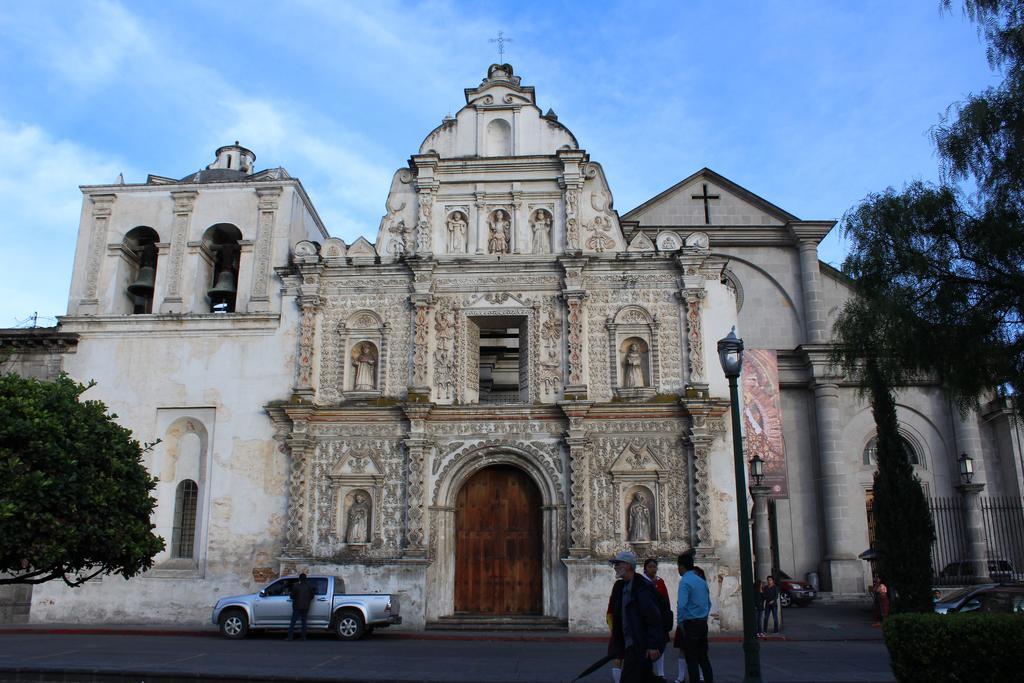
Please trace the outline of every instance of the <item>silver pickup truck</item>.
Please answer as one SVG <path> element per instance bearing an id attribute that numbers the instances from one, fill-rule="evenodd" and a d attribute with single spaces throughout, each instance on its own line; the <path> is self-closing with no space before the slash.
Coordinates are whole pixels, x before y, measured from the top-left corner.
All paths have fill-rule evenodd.
<path id="1" fill-rule="evenodd" d="M 333 630 L 341 640 L 357 640 L 376 628 L 402 623 L 398 596 L 387 594 L 345 594 L 343 578 L 332 576 L 309 576 L 307 580 L 313 585 L 316 594 L 308 612 L 308 629 Z M 212 622 L 219 626 L 221 634 L 230 639 L 243 639 L 252 629 L 276 629 L 289 627 L 292 611 L 290 593 L 292 585 L 298 580 L 298 576 L 287 576 L 274 581 L 258 593 L 221 598 L 213 608 Z"/>

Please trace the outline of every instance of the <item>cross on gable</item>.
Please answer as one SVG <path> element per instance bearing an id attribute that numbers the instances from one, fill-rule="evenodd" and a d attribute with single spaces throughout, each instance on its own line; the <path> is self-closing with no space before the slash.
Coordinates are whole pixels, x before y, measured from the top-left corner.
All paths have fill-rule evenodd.
<path id="1" fill-rule="evenodd" d="M 503 63 L 504 59 L 503 56 L 505 43 L 514 42 L 511 38 L 504 37 L 503 31 L 498 31 L 498 37 L 496 38 L 489 39 L 489 42 L 498 44 L 499 56 L 499 63 Z"/>
<path id="2" fill-rule="evenodd" d="M 708 194 L 708 183 L 702 183 L 702 194 L 696 195 L 691 195 L 691 198 L 695 200 L 702 199 L 704 203 L 705 223 L 710 226 L 710 209 L 709 200 L 716 200 L 720 199 L 720 195 L 712 195 Z"/>

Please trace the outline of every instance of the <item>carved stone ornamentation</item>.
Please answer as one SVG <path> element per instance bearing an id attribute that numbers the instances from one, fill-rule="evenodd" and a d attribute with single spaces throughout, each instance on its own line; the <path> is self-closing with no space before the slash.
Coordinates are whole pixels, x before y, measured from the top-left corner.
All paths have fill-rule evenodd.
<path id="1" fill-rule="evenodd" d="M 303 304 L 301 311 L 298 346 L 298 366 L 297 389 L 312 391 L 312 381 L 314 346 L 314 338 L 316 322 L 316 306 L 312 304 Z"/>
<path id="2" fill-rule="evenodd" d="M 683 294 L 687 309 L 686 315 L 687 327 L 689 373 L 689 380 L 691 384 L 701 384 L 706 383 L 706 379 L 704 359 L 702 319 L 702 304 L 705 294 L 704 290 L 694 290 L 686 289 Z"/>
<path id="3" fill-rule="evenodd" d="M 586 245 L 587 249 L 598 253 L 602 253 L 607 249 L 615 249 L 615 241 L 611 238 L 610 232 L 613 227 L 609 219 L 601 215 L 597 215 L 586 227 L 588 234 Z"/>
<path id="4" fill-rule="evenodd" d="M 571 187 L 566 189 L 565 194 L 566 230 L 566 246 L 568 251 L 573 252 L 580 250 L 579 205 L 580 191 L 580 187 Z"/>
<path id="5" fill-rule="evenodd" d="M 565 295 L 568 314 L 569 384 L 573 386 L 579 386 L 583 384 L 583 302 L 586 295 L 582 293 L 570 293 Z"/>
<path id="6" fill-rule="evenodd" d="M 449 402 L 456 398 L 455 325 L 455 316 L 450 299 L 439 299 L 434 312 L 435 345 L 434 360 L 434 387 L 438 401 Z"/>
<path id="7" fill-rule="evenodd" d="M 447 253 L 461 254 L 466 252 L 467 244 L 468 219 L 465 212 L 457 210 L 449 214 L 446 221 L 446 229 L 448 241 Z"/>
<path id="8" fill-rule="evenodd" d="M 488 221 L 488 253 L 497 254 L 506 254 L 510 252 L 511 230 L 511 218 L 508 212 L 502 209 L 498 209 L 491 214 Z"/>
<path id="9" fill-rule="evenodd" d="M 539 209 L 533 212 L 530 221 L 532 235 L 531 252 L 537 254 L 543 254 L 550 253 L 551 249 L 551 241 L 553 220 L 550 212 L 545 209 Z"/>

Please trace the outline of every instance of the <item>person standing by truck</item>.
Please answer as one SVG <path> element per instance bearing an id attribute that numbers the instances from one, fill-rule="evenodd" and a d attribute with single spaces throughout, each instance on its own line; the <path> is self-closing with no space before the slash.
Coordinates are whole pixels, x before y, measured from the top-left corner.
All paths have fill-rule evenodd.
<path id="1" fill-rule="evenodd" d="M 297 619 L 301 621 L 301 637 L 305 642 L 307 635 L 307 622 L 309 609 L 315 595 L 314 587 L 308 582 L 306 573 L 300 573 L 298 581 L 292 585 L 290 592 L 292 604 L 292 613 L 287 636 L 287 640 L 292 640 L 294 627 Z"/>

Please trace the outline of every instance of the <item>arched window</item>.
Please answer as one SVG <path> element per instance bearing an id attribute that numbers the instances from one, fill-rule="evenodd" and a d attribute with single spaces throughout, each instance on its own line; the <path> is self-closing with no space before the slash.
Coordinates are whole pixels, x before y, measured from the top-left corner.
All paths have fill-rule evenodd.
<path id="1" fill-rule="evenodd" d="M 159 237 L 155 230 L 149 227 L 141 226 L 133 229 L 126 234 L 123 243 L 124 249 L 133 266 L 125 291 L 130 301 L 130 309 L 133 314 L 152 314 L 158 254 L 157 244 Z"/>
<path id="2" fill-rule="evenodd" d="M 877 437 L 872 437 L 867 444 L 863 452 L 863 465 L 869 467 L 874 467 L 877 463 Z M 918 455 L 912 444 L 905 438 L 901 435 L 900 441 L 912 465 L 920 465 L 920 460 Z"/>
<path id="3" fill-rule="evenodd" d="M 241 233 L 236 226 L 228 224 L 218 224 L 207 229 L 203 237 L 203 246 L 212 263 L 206 292 L 210 305 L 210 311 L 214 313 L 229 313 L 235 311 L 239 265 Z"/>
<path id="4" fill-rule="evenodd" d="M 505 120 L 500 118 L 496 118 L 488 123 L 486 130 L 487 150 L 487 156 L 510 156 L 512 153 L 512 132 L 510 124 Z"/>
<path id="5" fill-rule="evenodd" d="M 198 484 L 189 478 L 180 482 L 177 488 L 175 500 L 175 510 L 171 554 L 172 558 L 193 558 L 194 554 L 198 493 Z"/>

